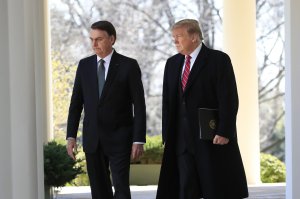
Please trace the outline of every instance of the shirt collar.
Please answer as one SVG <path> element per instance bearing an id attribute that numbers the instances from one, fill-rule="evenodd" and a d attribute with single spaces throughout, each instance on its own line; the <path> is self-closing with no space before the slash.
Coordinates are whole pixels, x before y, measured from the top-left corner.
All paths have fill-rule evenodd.
<path id="1" fill-rule="evenodd" d="M 102 59 L 106 62 L 104 63 L 110 63 L 111 58 L 114 51 L 114 48 L 110 54 L 103 58 L 99 57 L 97 54 L 97 63 Z"/>
<path id="2" fill-rule="evenodd" d="M 195 60 L 198 55 L 200 51 L 202 46 L 202 41 L 197 48 L 190 54 L 192 60 Z"/>

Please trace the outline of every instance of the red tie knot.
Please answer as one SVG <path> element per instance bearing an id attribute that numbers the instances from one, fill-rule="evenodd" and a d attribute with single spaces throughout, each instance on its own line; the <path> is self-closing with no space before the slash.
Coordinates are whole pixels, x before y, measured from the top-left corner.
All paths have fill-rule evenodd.
<path id="1" fill-rule="evenodd" d="M 190 61 L 191 57 L 190 55 L 186 55 L 186 61 Z"/>

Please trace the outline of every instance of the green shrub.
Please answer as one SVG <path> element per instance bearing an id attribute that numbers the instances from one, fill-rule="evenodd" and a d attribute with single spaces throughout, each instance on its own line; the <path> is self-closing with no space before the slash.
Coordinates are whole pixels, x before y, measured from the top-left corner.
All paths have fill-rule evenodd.
<path id="1" fill-rule="evenodd" d="M 59 144 L 55 141 L 52 141 L 44 145 L 44 181 L 46 186 L 60 187 L 71 181 L 79 174 L 83 173 L 82 166 L 78 163 L 82 163 L 82 159 L 76 159 L 76 161 L 73 160 L 68 156 L 65 145 Z"/>
<path id="2" fill-rule="evenodd" d="M 285 164 L 276 157 L 272 155 L 268 154 L 261 153 L 260 160 L 261 177 L 261 181 L 264 183 L 268 183 L 285 182 L 286 173 L 286 169 Z"/>
<path id="3" fill-rule="evenodd" d="M 163 153 L 164 149 L 162 143 L 161 135 L 156 135 L 158 136 L 147 136 L 146 139 L 146 143 L 144 146 L 144 153 L 140 160 L 132 162 L 132 164 L 161 164 Z"/>

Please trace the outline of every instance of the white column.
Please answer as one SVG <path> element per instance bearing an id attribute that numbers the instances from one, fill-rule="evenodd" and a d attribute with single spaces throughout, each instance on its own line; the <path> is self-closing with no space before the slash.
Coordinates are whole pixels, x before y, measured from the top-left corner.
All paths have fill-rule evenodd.
<path id="1" fill-rule="evenodd" d="M 0 110 L 0 124 L 1 128 L 0 139 L 0 153 L 1 157 L 0 172 L 0 198 L 15 199 L 44 199 L 43 151 L 43 142 L 48 130 L 47 116 L 49 112 L 47 98 L 46 66 L 47 61 L 45 31 L 45 1 L 37 0 L 0 0 L 0 56 L 1 63 L 0 80 L 0 91 L 1 95 Z"/>
<path id="2" fill-rule="evenodd" d="M 1 1 L 0 2 L 0 58 L 1 62 L 0 63 L 0 129 L 1 127 L 0 134 L 0 156 L 1 160 L 0 169 L 0 198 L 12 198 L 12 189 L 11 185 L 12 181 L 11 176 L 12 171 L 11 168 L 11 138 L 10 131 L 11 133 L 10 116 L 10 99 L 9 76 L 9 61 L 8 56 L 9 54 L 7 50 L 9 48 L 8 35 L 9 37 L 8 25 L 7 1 Z"/>
<path id="3" fill-rule="evenodd" d="M 300 124 L 299 120 L 300 116 L 300 95 L 299 90 L 300 78 L 300 58 L 299 54 L 300 50 L 300 26 L 299 22 L 300 14 L 300 4 L 299 0 L 285 0 L 285 34 L 286 78 L 285 107 L 286 105 L 285 119 L 286 135 L 285 133 L 286 140 L 285 144 L 286 148 L 286 165 L 287 169 L 286 188 L 286 199 L 293 199 L 300 198 L 300 191 L 299 187 L 300 181 L 300 155 L 299 157 L 300 145 L 299 143 L 300 139 Z"/>
<path id="4" fill-rule="evenodd" d="M 254 0 L 227 0 L 223 2 L 224 6 L 224 14 L 223 18 L 224 32 L 224 51 L 228 53 L 231 57 L 235 72 L 238 86 L 239 100 L 239 108 L 237 125 L 238 129 L 238 138 L 246 173 L 248 184 L 256 184 L 260 182 L 260 159 L 259 126 L 258 86 L 258 81 L 256 59 L 256 40 L 255 36 L 256 24 L 256 19 L 255 14 L 256 6 Z"/>

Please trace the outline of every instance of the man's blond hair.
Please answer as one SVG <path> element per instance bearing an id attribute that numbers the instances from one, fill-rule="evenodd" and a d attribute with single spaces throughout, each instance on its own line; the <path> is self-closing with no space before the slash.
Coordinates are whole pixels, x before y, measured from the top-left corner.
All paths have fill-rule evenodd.
<path id="1" fill-rule="evenodd" d="M 197 20 L 191 19 L 185 19 L 181 20 L 177 22 L 172 26 L 172 30 L 176 29 L 177 28 L 182 28 L 182 27 L 187 29 L 187 32 L 190 34 L 198 34 L 199 36 L 200 41 L 204 40 L 203 39 L 203 37 L 201 29 L 199 24 Z"/>

